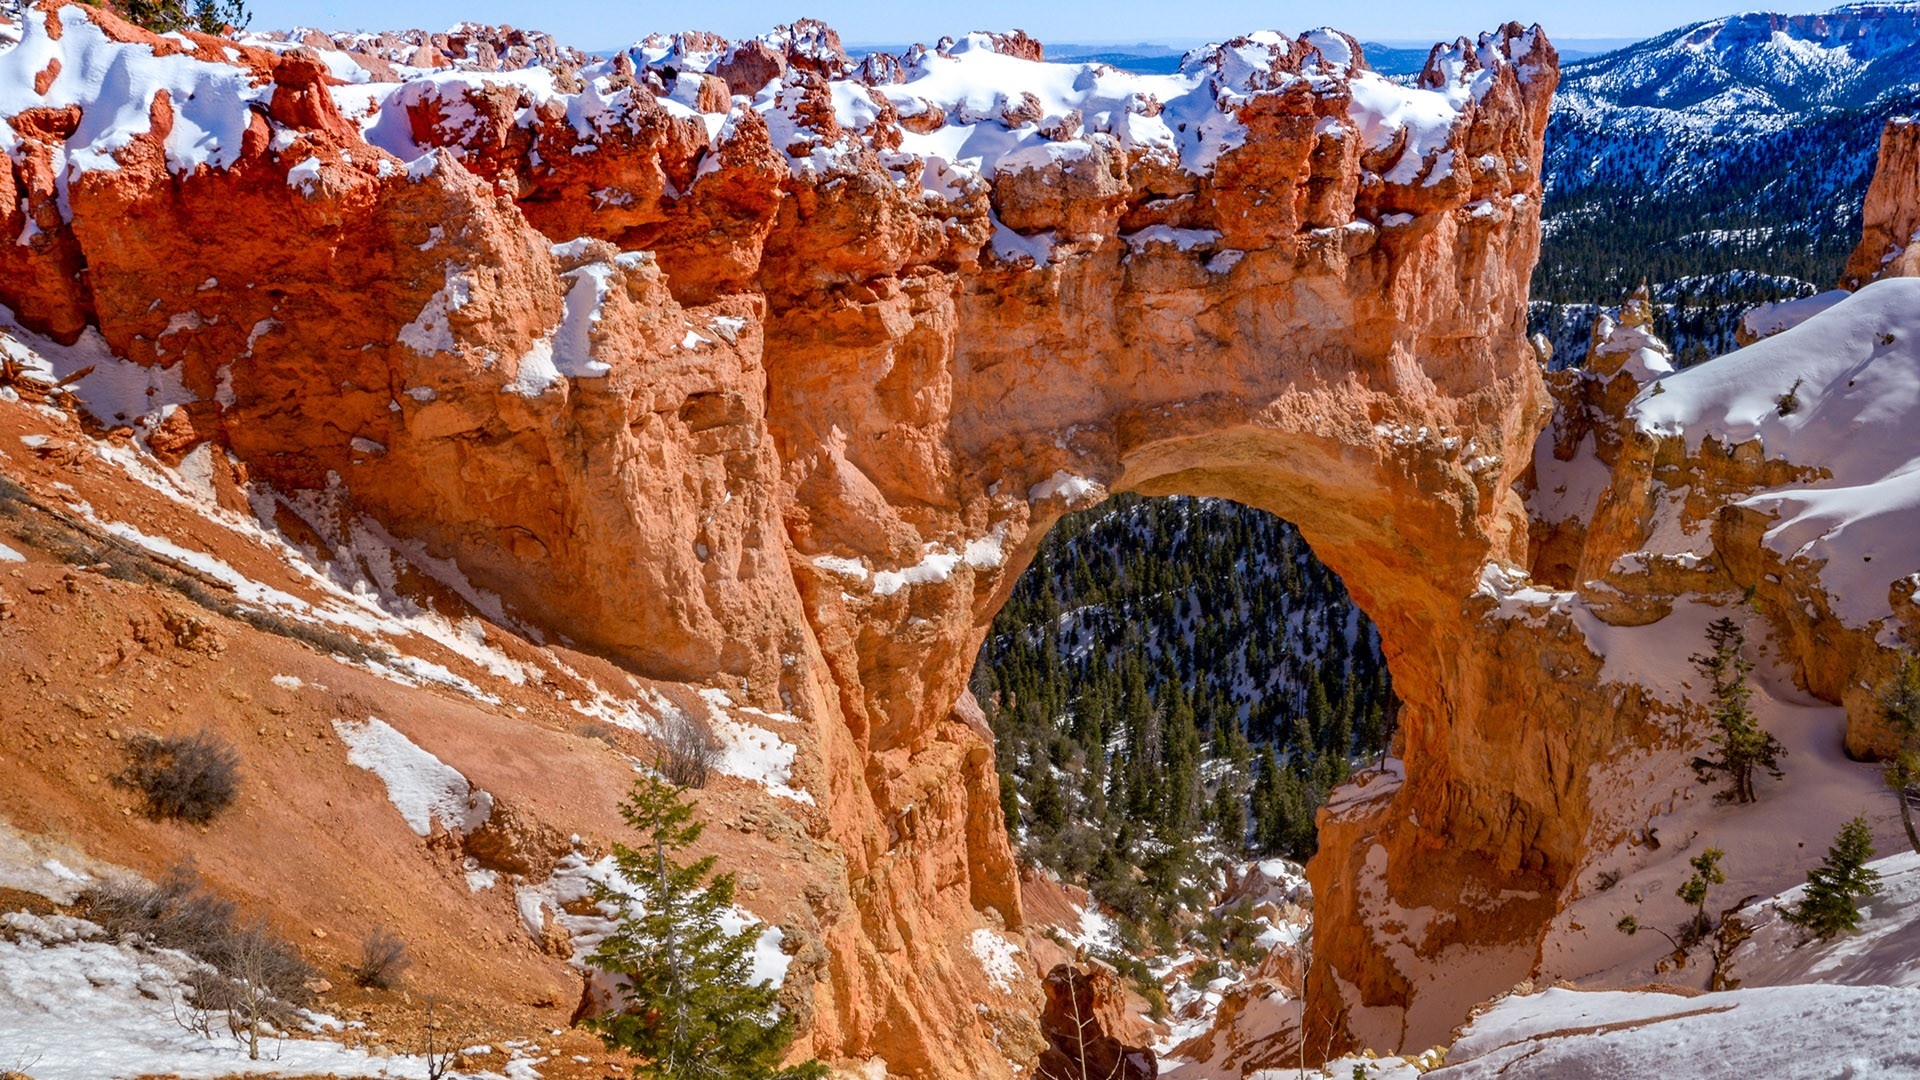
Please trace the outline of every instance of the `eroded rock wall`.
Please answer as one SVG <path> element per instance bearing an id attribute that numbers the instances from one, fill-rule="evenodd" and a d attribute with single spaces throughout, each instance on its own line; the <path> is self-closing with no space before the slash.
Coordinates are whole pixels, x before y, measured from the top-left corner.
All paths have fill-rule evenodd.
<path id="1" fill-rule="evenodd" d="M 1524 329 L 1526 283 L 1537 252 L 1541 142 L 1557 61 L 1543 34 L 1516 26 L 1437 48 L 1414 90 L 1374 77 L 1342 34 L 1245 37 L 1188 60 L 1185 95 L 1168 100 L 1090 67 L 1062 100 L 1032 41 L 979 36 L 852 69 L 829 35 L 809 31 L 746 44 L 664 39 L 588 70 L 338 86 L 315 51 L 153 39 L 95 10 L 44 3 L 4 66 L 46 102 L 9 117 L 8 233 L 0 299 L 34 327 L 68 339 L 97 332 L 181 405 L 159 427 L 139 394 L 118 412 L 168 454 L 212 440 L 282 492 L 328 492 L 458 567 L 522 623 L 603 654 L 650 678 L 702 683 L 810 724 L 822 782 L 811 827 L 840 868 L 810 901 L 828 956 L 807 968 L 811 1051 L 916 1076 L 1001 1076 L 1039 1051 L 1029 1020 L 974 1007 L 965 930 L 1022 921 L 987 739 L 953 710 L 993 613 L 1057 516 L 1118 490 L 1227 496 L 1292 519 L 1378 624 L 1402 699 L 1407 783 L 1364 815 L 1331 824 L 1315 867 L 1322 1042 L 1423 1040 L 1510 978 L 1578 852 L 1584 770 L 1606 736 L 1552 678 L 1579 666 L 1529 623 L 1498 618 L 1483 568 L 1525 563 L 1528 521 L 1515 489 L 1549 405 Z M 58 73 L 108 59 L 159 72 L 127 109 Z M 990 167 L 926 141 L 946 129 L 995 146 Z M 1449 961 L 1463 948 L 1501 958 L 1470 972 Z"/>
<path id="2" fill-rule="evenodd" d="M 1861 238 L 1850 256 L 1838 287 L 1853 290 L 1882 277 L 1920 275 L 1920 252 L 1913 249 L 1913 236 L 1920 231 L 1920 127 L 1911 118 L 1895 117 L 1883 127 L 1875 169 L 1864 200 Z"/>
<path id="3" fill-rule="evenodd" d="M 1523 483 L 1532 522 L 1531 593 L 1509 590 L 1502 607 L 1546 637 L 1581 643 L 1561 658 L 1559 677 L 1613 703 L 1607 710 L 1559 709 L 1593 727 L 1572 745 L 1574 767 L 1594 770 L 1578 869 L 1563 889 L 1532 977 L 1631 981 L 1654 964 L 1596 933 L 1665 889 L 1648 889 L 1709 835 L 1736 867 L 1728 891 L 1760 892 L 1795 881 L 1844 816 L 1863 811 L 1885 841 L 1898 833 L 1897 816 L 1873 761 L 1898 745 L 1879 698 L 1915 627 L 1911 436 L 1914 281 L 1898 241 L 1914 228 L 1914 145 L 1907 124 L 1889 124 L 1849 280 L 1859 290 L 1771 308 L 1767 332 L 1733 353 L 1676 373 L 1665 348 L 1636 314 L 1645 297 L 1629 297 L 1618 320 L 1602 315 L 1585 366 L 1548 377 L 1557 408 Z M 1793 747 L 1783 776 L 1764 782 L 1755 805 L 1726 805 L 1689 765 L 1714 758 L 1713 727 L 1693 663 L 1709 621 L 1725 618 L 1744 633 L 1760 723 Z M 1706 972 L 1674 974 L 1707 986 Z"/>

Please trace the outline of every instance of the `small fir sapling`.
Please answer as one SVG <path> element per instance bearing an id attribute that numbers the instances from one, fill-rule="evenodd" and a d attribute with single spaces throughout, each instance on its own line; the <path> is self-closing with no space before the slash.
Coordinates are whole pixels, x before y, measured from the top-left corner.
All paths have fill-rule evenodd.
<path id="1" fill-rule="evenodd" d="M 1859 922 L 1858 899 L 1879 892 L 1880 876 L 1866 865 L 1873 857 L 1872 834 L 1864 816 L 1857 816 L 1844 825 L 1820 866 L 1809 872 L 1804 896 L 1784 917 L 1823 940 L 1858 929 Z"/>
<path id="2" fill-rule="evenodd" d="M 1743 804 L 1758 800 L 1753 781 L 1755 771 L 1764 768 L 1777 780 L 1783 775 L 1778 762 L 1788 752 L 1759 722 L 1749 704 L 1751 689 L 1746 680 L 1754 664 L 1743 655 L 1744 632 L 1731 617 L 1722 617 L 1709 624 L 1706 633 L 1712 651 L 1691 656 L 1691 663 L 1709 682 L 1711 697 L 1708 711 L 1716 729 L 1708 740 L 1720 750 L 1718 758 L 1696 757 L 1691 764 L 1703 784 L 1715 773 L 1724 774 L 1730 786 L 1719 797 Z"/>
<path id="3" fill-rule="evenodd" d="M 817 1060 L 783 1067 L 781 1061 L 794 1037 L 794 1019 L 778 1007 L 778 988 L 753 981 L 751 959 L 762 929 L 753 923 L 731 932 L 721 922 L 733 903 L 734 876 L 714 871 L 714 855 L 682 863 L 679 853 L 698 839 L 703 830 L 678 788 L 656 776 L 637 779 L 621 811 L 628 824 L 645 838 L 641 847 L 613 846 L 620 881 L 631 885 L 632 892 L 596 881 L 593 895 L 603 908 L 621 912 L 614 930 L 593 950 L 590 963 L 618 979 L 622 997 L 616 1010 L 585 1022 L 608 1046 L 626 1050 L 644 1059 L 635 1069 L 635 1076 L 703 1080 L 822 1080 L 827 1070 Z"/>
<path id="4" fill-rule="evenodd" d="M 1920 660 L 1907 654 L 1889 685 L 1881 692 L 1880 703 L 1883 716 L 1898 738 L 1898 745 L 1884 764 L 1884 780 L 1895 797 L 1909 843 L 1914 852 L 1920 853 L 1920 831 L 1916 830 L 1912 804 L 1920 787 Z"/>

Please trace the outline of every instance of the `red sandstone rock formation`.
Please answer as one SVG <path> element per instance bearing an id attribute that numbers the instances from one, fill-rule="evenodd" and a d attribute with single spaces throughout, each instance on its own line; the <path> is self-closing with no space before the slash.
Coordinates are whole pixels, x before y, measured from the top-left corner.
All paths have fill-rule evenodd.
<path id="1" fill-rule="evenodd" d="M 93 325 L 117 354 L 176 373 L 192 396 L 172 450 L 210 440 L 284 491 L 329 490 L 502 598 L 511 613 L 653 678 L 723 687 L 741 702 L 802 717 L 824 778 L 814 837 L 839 860 L 815 904 L 827 955 L 806 971 L 807 1046 L 832 1058 L 882 1057 L 901 1076 L 998 1076 L 1037 1047 L 977 1008 L 963 928 L 1023 920 L 988 744 L 951 710 L 993 613 L 1054 519 L 1113 490 L 1228 496 L 1294 520 L 1379 626 L 1405 707 L 1407 783 L 1392 801 L 1327 826 L 1315 875 L 1323 1026 L 1390 1017 L 1417 1041 L 1511 979 L 1499 965 L 1423 998 L 1449 945 L 1526 958 L 1581 847 L 1582 762 L 1604 754 L 1603 702 L 1570 701 L 1538 677 L 1540 635 L 1487 614 L 1482 567 L 1526 560 L 1527 518 L 1514 489 L 1549 405 L 1525 330 L 1525 284 L 1537 251 L 1540 145 L 1557 62 L 1543 34 L 1515 26 L 1436 50 L 1417 91 L 1363 73 L 1351 38 L 1238 38 L 1189 67 L 1190 93 L 1166 102 L 1107 72 L 1073 102 L 1022 85 L 1027 45 L 979 36 L 903 57 L 872 85 L 847 81 L 831 34 L 809 30 L 742 51 L 688 38 L 569 80 L 459 78 L 327 96 L 309 59 L 248 53 L 237 67 L 201 48 L 195 95 L 158 94 L 111 139 L 79 123 L 96 104 L 57 76 L 8 119 L 9 184 L 25 195 L 35 239 L 0 249 L 0 300 L 33 326 L 68 339 Z M 162 49 L 98 10 L 43 2 L 12 65 L 79 50 Z M 1402 953 L 1383 954 L 1367 914 L 1395 905 L 1448 912 Z M 963 125 L 1002 148 L 983 166 L 929 141 Z M 697 54 L 737 93 L 768 72 L 758 105 L 715 96 Z"/>
<path id="2" fill-rule="evenodd" d="M 1056 965 L 1042 981 L 1047 1001 L 1040 1021 L 1048 1044 L 1039 1059 L 1036 1075 L 1045 1080 L 1082 1080 L 1093 1077 L 1115 1080 L 1154 1080 L 1158 1075 L 1157 1061 L 1148 1046 L 1125 1044 L 1115 1033 L 1127 1027 L 1124 992 L 1117 972 L 1098 962 L 1085 971 L 1071 964 Z"/>
<path id="3" fill-rule="evenodd" d="M 1849 258 L 1838 287 L 1852 290 L 1883 277 L 1920 276 L 1920 249 L 1916 249 L 1912 238 L 1920 231 L 1920 125 L 1910 118 L 1895 118 L 1883 128 L 1875 170 L 1865 198 L 1861 239 Z"/>
<path id="4" fill-rule="evenodd" d="M 465 22 L 444 33 L 415 30 L 373 33 L 326 33 L 311 29 L 260 34 L 254 40 L 272 43 L 288 43 L 343 51 L 377 79 L 391 81 L 397 77 L 396 66 L 432 69 L 454 68 L 489 72 L 541 67 L 575 69 L 588 62 L 586 55 L 571 47 L 560 45 L 547 33 Z"/>

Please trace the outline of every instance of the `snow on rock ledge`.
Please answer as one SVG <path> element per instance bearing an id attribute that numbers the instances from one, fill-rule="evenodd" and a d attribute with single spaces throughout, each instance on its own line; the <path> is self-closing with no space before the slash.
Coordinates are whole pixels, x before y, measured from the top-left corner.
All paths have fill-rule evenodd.
<path id="1" fill-rule="evenodd" d="M 1277 234 L 1473 204 L 1501 218 L 1508 199 L 1536 188 L 1528 144 L 1505 119 L 1544 103 L 1557 78 L 1557 56 L 1541 32 L 1514 25 L 1437 48 L 1418 81 L 1405 86 L 1370 71 L 1354 39 L 1326 28 L 1293 37 L 1265 30 L 1191 51 L 1170 75 L 1131 74 L 1100 64 L 1044 62 L 1031 38 L 976 33 L 852 64 L 829 29 L 813 23 L 742 43 L 701 35 L 655 36 L 601 61 L 541 44 L 551 63 L 501 64 L 485 41 L 473 62 L 455 66 L 425 43 L 414 50 L 427 68 L 393 62 L 403 41 L 386 36 L 248 35 L 239 43 L 193 34 L 157 38 L 77 3 L 25 21 L 21 42 L 0 57 L 0 149 L 52 177 L 62 220 L 70 213 L 65 190 L 83 172 L 120 169 L 158 131 L 169 171 L 231 170 L 264 151 L 302 196 L 326 191 L 334 161 L 312 139 L 327 133 L 356 170 L 377 161 L 382 179 L 402 161 L 421 161 L 440 147 L 509 194 L 556 240 L 589 234 L 616 240 L 677 204 L 712 194 L 738 213 L 742 188 L 766 188 L 775 160 L 791 180 L 818 184 L 845 173 L 884 173 L 912 206 L 946 219 L 940 244 L 982 250 L 982 193 L 1006 229 L 1026 238 L 1058 230 L 1060 239 L 1114 236 L 1135 190 L 1164 203 L 1126 223 L 1137 239 L 1172 233 L 1177 251 L 1266 247 L 1277 235 L 1239 223 L 1240 204 L 1216 214 L 1199 195 L 1210 185 L 1265 203 L 1259 190 L 1306 155 L 1326 162 L 1313 174 L 1342 177 Z M 13 234 L 50 228 L 37 190 Z"/>
<path id="2" fill-rule="evenodd" d="M 1658 393 L 1643 392 L 1632 407 L 1630 418 L 1644 434 L 1683 439 L 1690 454 L 1709 438 L 1729 447 L 1755 442 L 1766 460 L 1780 460 L 1804 472 L 1806 479 L 1756 492 L 1737 503 L 1771 516 L 1764 543 L 1783 558 L 1814 563 L 1837 618 L 1857 629 L 1892 615 L 1890 587 L 1915 571 L 1910 540 L 1920 529 L 1920 434 L 1914 423 L 1920 404 L 1920 279 L 1882 279 L 1797 325 L 1736 352 L 1660 380 Z"/>

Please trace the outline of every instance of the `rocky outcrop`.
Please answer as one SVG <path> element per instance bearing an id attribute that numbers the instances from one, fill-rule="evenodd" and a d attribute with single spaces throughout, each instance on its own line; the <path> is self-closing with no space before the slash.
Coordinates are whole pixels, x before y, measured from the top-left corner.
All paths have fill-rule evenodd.
<path id="1" fill-rule="evenodd" d="M 1764 307 L 1762 319 L 1750 319 L 1746 348 L 1716 362 L 1715 372 L 1744 371 L 1753 400 L 1736 403 L 1726 377 L 1647 385 L 1668 372 L 1664 357 L 1630 381 L 1607 378 L 1609 342 L 1622 335 L 1603 315 L 1585 373 L 1560 373 L 1550 382 L 1559 406 L 1549 433 L 1554 461 L 1539 455 L 1529 503 L 1535 517 L 1533 570 L 1545 582 L 1576 590 L 1582 604 L 1616 626 L 1650 622 L 1665 615 L 1678 597 L 1741 597 L 1764 614 L 1798 684 L 1817 699 L 1847 706 L 1849 753 L 1870 757 L 1892 747 L 1874 696 L 1893 662 L 1889 650 L 1911 635 L 1913 590 L 1901 555 L 1873 542 L 1902 504 L 1878 491 L 1903 459 L 1904 429 L 1893 419 L 1906 384 L 1888 373 L 1906 347 L 1896 293 L 1877 290 L 1850 297 L 1839 291 Z M 1919 275 L 1903 240 L 1920 228 L 1919 144 L 1913 124 L 1897 119 L 1885 126 L 1860 238 L 1841 283 L 1845 289 Z M 1813 508 L 1816 488 L 1855 491 L 1852 503 Z M 1868 429 L 1887 433 L 1873 453 L 1846 450 Z M 1664 392 L 1686 385 L 1678 404 Z"/>
<path id="2" fill-rule="evenodd" d="M 1899 655 L 1915 643 L 1912 471 L 1920 453 L 1912 433 L 1915 287 L 1898 252 L 1883 261 L 1887 238 L 1912 228 L 1911 145 L 1890 127 L 1854 269 L 1858 292 L 1813 297 L 1767 309 L 1744 349 L 1683 371 L 1671 372 L 1663 348 L 1628 318 L 1603 317 L 1585 370 L 1549 377 L 1557 408 L 1524 485 L 1533 526 L 1532 580 L 1491 584 L 1504 618 L 1532 625 L 1535 639 L 1568 643 L 1542 659 L 1573 697 L 1613 694 L 1608 710 L 1548 702 L 1534 720 L 1556 730 L 1570 718 L 1588 727 L 1548 752 L 1605 776 L 1581 792 L 1588 832 L 1529 977 L 1544 980 L 1634 970 L 1617 951 L 1595 950 L 1594 931 L 1637 909 L 1707 835 L 1727 848 L 1734 896 L 1794 884 L 1845 816 L 1867 806 L 1887 837 L 1898 833 L 1877 770 L 1859 765 L 1895 747 L 1878 698 Z M 1753 699 L 1763 726 L 1795 744 L 1784 780 L 1752 806 L 1723 807 L 1689 773 L 1713 731 L 1692 663 L 1708 621 L 1724 617 L 1743 630 L 1757 665 Z M 1364 805 L 1332 814 L 1335 831 L 1372 820 Z M 1694 985 L 1714 985 L 1701 964 Z"/>
<path id="3" fill-rule="evenodd" d="M 1048 1045 L 1039 1058 L 1036 1075 L 1045 1080 L 1080 1080 L 1085 1077 L 1099 1077 L 1117 1080 L 1154 1080 L 1158 1075 L 1157 1060 L 1147 1045 L 1128 1045 L 1115 1034 L 1129 1026 L 1124 991 L 1116 971 L 1095 961 L 1085 970 L 1069 963 L 1055 966 L 1042 982 L 1047 1001 L 1040 1021 Z"/>
<path id="4" fill-rule="evenodd" d="M 1066 98 L 1020 40 L 975 36 L 846 72 L 820 32 L 726 50 L 686 37 L 560 76 L 462 77 L 326 90 L 310 55 L 262 47 L 235 64 L 191 34 L 198 59 L 153 67 L 167 48 L 93 8 L 43 3 L 0 66 L 0 100 L 16 104 L 2 138 L 37 233 L 6 251 L 0 298 L 29 325 L 69 340 L 92 330 L 166 389 L 173 452 L 209 442 L 292 499 L 328 492 L 502 599 L 504 616 L 596 651 L 648 678 L 700 684 L 806 724 L 819 810 L 808 827 L 838 868 L 810 901 L 826 957 L 804 968 L 808 1049 L 913 1076 L 1001 1076 L 1038 1047 L 999 1034 L 964 929 L 1023 922 L 989 745 L 953 708 L 993 613 L 1053 520 L 1114 490 L 1227 496 L 1292 519 L 1378 624 L 1404 708 L 1406 784 L 1373 811 L 1330 824 L 1315 865 L 1322 1047 L 1346 1025 L 1422 1037 L 1512 978 L 1495 963 L 1428 995 L 1452 946 L 1525 957 L 1579 853 L 1583 764 L 1604 755 L 1603 701 L 1568 700 L 1542 670 L 1573 670 L 1593 657 L 1495 612 L 1527 553 L 1527 515 L 1515 491 L 1549 404 L 1525 330 L 1525 284 L 1537 252 L 1540 142 L 1557 62 L 1543 34 L 1516 26 L 1437 49 L 1415 89 L 1372 76 L 1352 39 L 1331 32 L 1241 38 L 1188 60 L 1181 92 L 1089 67 Z M 94 87 L 49 69 L 109 58 L 153 74 L 103 129 Z M 156 428 L 155 393 L 90 401 L 101 424 Z M 1445 913 L 1383 952 L 1371 920 L 1424 907 Z M 978 161 L 948 145 L 963 126 L 992 151 Z M 766 73 L 753 102 L 716 93 Z"/>
<path id="5" fill-rule="evenodd" d="M 1920 251 L 1914 248 L 1914 235 L 1920 231 L 1920 124 L 1908 117 L 1895 117 L 1883 129 L 1873 175 L 1864 200 L 1861 238 L 1850 256 L 1838 286 L 1852 291 L 1880 278 L 1920 276 Z"/>
<path id="6" fill-rule="evenodd" d="M 491 72 L 541 67 L 573 71 L 587 63 L 589 58 L 578 50 L 558 43 L 551 35 L 538 31 L 520 30 L 508 25 L 492 26 L 464 21 L 446 32 L 409 30 L 372 33 L 324 32 L 313 29 L 266 33 L 250 39 L 271 45 L 288 44 L 343 51 L 374 78 L 389 82 L 399 76 L 398 67 L 422 69 L 458 69 Z"/>

